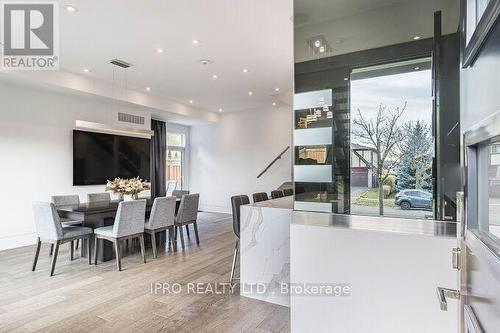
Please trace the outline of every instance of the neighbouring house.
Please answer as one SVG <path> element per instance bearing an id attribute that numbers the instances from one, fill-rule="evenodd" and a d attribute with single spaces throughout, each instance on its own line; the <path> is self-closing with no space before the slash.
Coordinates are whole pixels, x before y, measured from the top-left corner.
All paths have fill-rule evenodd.
<path id="1" fill-rule="evenodd" d="M 352 143 L 351 146 L 351 186 L 362 187 L 375 188 L 377 185 L 375 167 L 377 163 L 377 155 L 375 149 L 360 144 Z"/>

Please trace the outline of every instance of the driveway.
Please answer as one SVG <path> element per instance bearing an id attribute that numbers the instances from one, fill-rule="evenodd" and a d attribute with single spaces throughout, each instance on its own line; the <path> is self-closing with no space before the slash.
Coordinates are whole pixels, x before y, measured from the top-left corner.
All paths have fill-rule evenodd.
<path id="1" fill-rule="evenodd" d="M 412 210 L 403 210 L 398 207 L 394 207 L 384 206 L 384 216 L 389 217 L 409 218 L 414 219 L 426 219 L 426 217 L 432 218 L 432 211 L 428 210 L 410 209 Z M 355 215 L 359 215 L 378 216 L 378 206 L 368 206 L 351 204 L 351 214 Z"/>

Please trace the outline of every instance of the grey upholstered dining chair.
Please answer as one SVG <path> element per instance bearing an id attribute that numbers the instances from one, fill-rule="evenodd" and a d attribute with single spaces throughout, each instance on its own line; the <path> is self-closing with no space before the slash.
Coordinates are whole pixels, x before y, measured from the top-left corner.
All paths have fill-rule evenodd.
<path id="1" fill-rule="evenodd" d="M 190 191 L 186 190 L 173 190 L 172 192 L 172 196 L 176 197 L 176 198 L 180 199 L 184 196 L 182 195 L 186 195 L 190 193 Z"/>
<path id="2" fill-rule="evenodd" d="M 166 191 L 166 196 L 173 196 L 173 191 L 176 189 L 177 185 L 177 181 L 175 180 L 169 180 L 168 182 L 167 180 Z"/>
<path id="3" fill-rule="evenodd" d="M 180 234 L 182 249 L 184 250 L 185 246 L 184 241 L 182 226 L 190 224 L 193 224 L 194 229 L 197 243 L 199 246 L 199 238 L 197 226 L 197 218 L 199 202 L 199 194 L 186 194 L 182 196 L 182 197 L 177 215 L 175 221 L 175 239 L 174 246 L 176 247 L 177 238 L 177 234 L 180 229 Z"/>
<path id="4" fill-rule="evenodd" d="M 51 196 L 51 200 L 57 209 L 64 206 L 77 206 L 80 204 L 79 195 L 59 195 L 57 196 Z M 74 226 L 83 226 L 83 220 L 78 220 L 66 218 L 60 218 L 63 227 Z M 76 250 L 79 246 L 79 239 L 76 242 Z M 52 244 L 50 254 L 52 255 L 53 250 L 53 246 Z M 71 245 L 73 248 L 73 243 Z M 83 253 L 83 247 L 82 250 Z"/>
<path id="5" fill-rule="evenodd" d="M 111 198 L 110 193 L 106 192 L 102 192 L 104 193 L 91 193 L 87 194 L 87 202 L 91 203 L 96 202 L 110 202 L 111 200 Z"/>
<path id="6" fill-rule="evenodd" d="M 71 242 L 77 239 L 87 239 L 89 264 L 91 264 L 90 249 L 90 242 L 93 232 L 91 228 L 72 226 L 62 227 L 58 213 L 54 204 L 52 203 L 34 203 L 33 206 L 34 217 L 36 229 L 38 235 L 37 242 L 37 246 L 33 262 L 32 270 L 35 271 L 42 241 L 54 244 L 54 249 L 50 271 L 50 276 L 53 275 L 58 254 L 59 246 L 64 243 Z"/>
<path id="7" fill-rule="evenodd" d="M 238 257 L 239 253 L 240 228 L 241 223 L 240 222 L 240 208 L 242 205 L 246 205 L 250 203 L 249 197 L 245 195 L 238 195 L 231 197 L 232 214 L 233 222 L 233 229 L 234 233 L 237 238 L 234 251 L 233 260 L 230 278 L 230 286 L 235 279 L 234 275 Z"/>
<path id="8" fill-rule="evenodd" d="M 252 195 L 254 203 L 261 202 L 261 201 L 265 201 L 269 200 L 266 192 L 257 192 Z"/>
<path id="9" fill-rule="evenodd" d="M 275 190 L 271 191 L 271 197 L 272 199 L 276 199 L 284 197 L 284 194 L 282 190 Z"/>
<path id="10" fill-rule="evenodd" d="M 146 200 L 133 200 L 135 201 L 120 202 L 118 208 L 116 216 L 113 225 L 98 228 L 94 230 L 94 236 L 95 240 L 94 247 L 94 262 L 97 266 L 98 243 L 98 239 L 102 239 L 110 241 L 114 243 L 116 261 L 118 270 L 121 271 L 121 241 L 130 239 L 139 238 L 143 262 L 146 263 L 145 256 L 144 237 Z"/>
<path id="11" fill-rule="evenodd" d="M 156 258 L 157 256 L 156 239 L 156 233 L 159 232 L 164 231 L 168 229 L 169 237 L 169 243 L 171 243 L 173 235 L 175 218 L 176 201 L 175 197 L 169 196 L 171 197 L 159 197 L 154 200 L 149 219 L 146 222 L 144 226 L 144 232 L 150 234 L 151 238 L 151 242 L 153 251 L 153 257 Z"/>
<path id="12" fill-rule="evenodd" d="M 294 190 L 291 188 L 287 188 L 283 190 L 284 195 L 287 196 L 293 196 L 294 194 Z"/>

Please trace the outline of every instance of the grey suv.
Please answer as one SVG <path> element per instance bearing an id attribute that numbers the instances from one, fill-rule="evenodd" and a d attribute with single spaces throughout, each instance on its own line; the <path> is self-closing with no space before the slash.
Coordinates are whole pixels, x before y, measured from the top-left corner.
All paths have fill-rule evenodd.
<path id="1" fill-rule="evenodd" d="M 401 207 L 401 209 L 406 210 L 413 208 L 432 209 L 432 194 L 428 192 L 422 190 L 414 189 L 406 189 L 396 194 L 395 199 L 395 204 Z"/>

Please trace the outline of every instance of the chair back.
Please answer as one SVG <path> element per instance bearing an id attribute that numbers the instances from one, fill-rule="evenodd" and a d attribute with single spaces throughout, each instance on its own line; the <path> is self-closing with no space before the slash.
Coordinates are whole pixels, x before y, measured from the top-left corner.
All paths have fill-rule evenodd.
<path id="1" fill-rule="evenodd" d="M 178 212 L 176 218 L 176 223 L 183 224 L 196 221 L 197 217 L 199 202 L 199 194 L 186 194 L 182 196 L 182 197 Z"/>
<path id="2" fill-rule="evenodd" d="M 114 222 L 113 229 L 113 237 L 123 237 L 140 233 L 144 232 L 145 216 L 146 204 L 146 200 L 134 200 L 132 201 L 120 202 L 118 208 L 116 217 Z"/>
<path id="3" fill-rule="evenodd" d="M 91 193 L 87 194 L 87 200 L 89 203 L 96 202 L 110 202 L 111 200 L 111 198 L 110 193 L 106 192 L 102 193 Z"/>
<path id="4" fill-rule="evenodd" d="M 76 206 L 80 204 L 79 196 L 77 195 L 62 195 L 58 196 L 52 196 L 51 199 L 52 203 L 57 207 L 68 206 Z"/>
<path id="5" fill-rule="evenodd" d="M 172 196 L 173 196 L 180 199 L 185 195 L 188 195 L 190 192 L 186 190 L 173 190 L 172 192 Z"/>
<path id="6" fill-rule="evenodd" d="M 166 196 L 171 196 L 173 195 L 173 191 L 176 189 L 177 185 L 177 181 L 175 180 L 169 180 L 171 181 L 167 181 L 166 192 Z"/>
<path id="7" fill-rule="evenodd" d="M 35 225 L 37 233 L 40 238 L 51 240 L 59 240 L 63 238 L 62 226 L 60 220 L 58 213 L 54 204 L 52 203 L 37 202 L 33 204 L 33 209 Z"/>
<path id="8" fill-rule="evenodd" d="M 271 193 L 272 200 L 273 199 L 275 199 L 284 197 L 284 195 L 283 191 L 279 190 L 273 190 Z"/>
<path id="9" fill-rule="evenodd" d="M 168 197 L 159 197 L 154 200 L 149 220 L 152 229 L 156 229 L 169 226 L 174 225 L 175 219 L 176 198 L 172 196 Z"/>
<path id="10" fill-rule="evenodd" d="M 231 197 L 232 212 L 233 220 L 233 230 L 235 234 L 239 239 L 240 235 L 240 227 L 241 223 L 240 218 L 241 214 L 240 213 L 240 208 L 242 205 L 246 205 L 250 203 L 249 197 L 246 195 L 237 195 Z"/>
<path id="11" fill-rule="evenodd" d="M 286 188 L 288 189 L 284 189 L 283 192 L 285 196 L 293 196 L 294 192 L 294 190 L 290 188 Z"/>
<path id="12" fill-rule="evenodd" d="M 261 201 L 265 201 L 269 200 L 268 197 L 267 193 L 263 192 L 257 192 L 259 193 L 255 193 L 252 195 L 254 203 L 261 202 Z"/>

